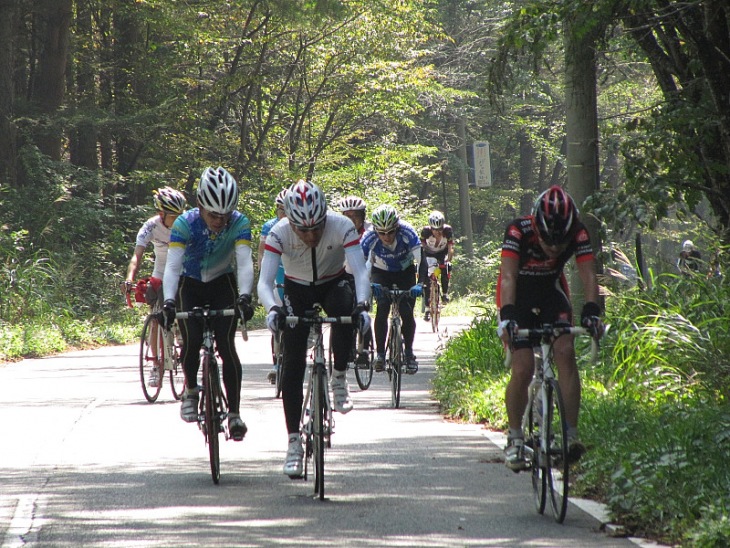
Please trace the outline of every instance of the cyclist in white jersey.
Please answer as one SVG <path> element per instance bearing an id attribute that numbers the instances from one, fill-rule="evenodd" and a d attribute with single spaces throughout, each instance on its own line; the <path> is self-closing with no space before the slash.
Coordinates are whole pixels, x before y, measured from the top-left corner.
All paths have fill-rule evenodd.
<path id="1" fill-rule="evenodd" d="M 413 310 L 416 298 L 422 294 L 422 285 L 416 282 L 416 267 L 421 261 L 421 244 L 415 229 L 408 223 L 400 219 L 396 209 L 390 205 L 381 205 L 373 213 L 371 219 L 374 226 L 362 238 L 361 245 L 364 255 L 372 263 L 371 275 L 373 286 L 373 293 L 377 300 L 377 310 L 374 326 L 376 346 L 375 370 L 379 372 L 384 370 L 385 356 L 385 346 L 391 302 L 380 295 L 382 286 L 389 288 L 395 285 L 402 290 L 410 290 L 411 296 L 401 301 L 399 306 L 405 350 L 406 372 L 411 375 L 417 372 L 418 364 L 412 348 L 415 335 L 416 324 Z"/>
<path id="2" fill-rule="evenodd" d="M 173 225 L 163 287 L 165 300 L 163 310 L 165 324 L 168 328 L 174 321 L 177 303 L 182 310 L 188 311 L 195 307 L 208 305 L 213 309 L 225 309 L 235 305 L 243 321 L 249 321 L 253 315 L 251 300 L 254 273 L 252 257 L 250 221 L 245 215 L 235 210 L 238 200 L 238 187 L 232 176 L 222 166 L 215 169 L 209 167 L 203 172 L 197 191 L 198 208 L 193 209 L 180 216 Z M 231 436 L 236 442 L 243 439 L 247 429 L 240 416 L 240 400 L 242 369 L 234 344 L 237 321 L 236 316 L 213 318 L 213 326 L 216 348 L 222 360 L 223 379 L 229 407 L 228 424 Z M 183 341 L 182 356 L 186 382 L 186 389 L 182 399 L 181 418 L 187 422 L 196 422 L 199 397 L 197 379 L 199 364 L 199 353 L 203 340 L 202 326 L 195 320 L 180 321 L 180 329 Z M 234 275 L 234 258 L 236 267 Z"/>
<path id="3" fill-rule="evenodd" d="M 146 289 L 145 300 L 152 308 L 156 303 L 162 305 L 162 294 L 161 287 L 167 256 L 172 224 L 187 207 L 186 199 L 182 193 L 169 187 L 163 187 L 153 191 L 153 201 L 157 213 L 143 224 L 137 234 L 134 252 L 128 266 L 124 291 L 129 291 L 133 284 L 141 265 L 145 250 L 149 244 L 153 244 L 154 258 L 154 267 Z M 158 387 L 160 381 L 158 377 L 159 363 L 155 355 L 148 382 L 150 387 Z M 156 333 L 157 324 L 153 323 L 152 340 L 157 341 Z M 156 354 L 157 348 L 152 349 Z"/>
<path id="4" fill-rule="evenodd" d="M 320 303 L 329 316 L 356 316 L 362 330 L 369 328 L 368 304 L 370 296 L 370 286 L 365 261 L 359 246 L 359 237 L 353 223 L 344 216 L 327 211 L 325 196 L 314 183 L 301 180 L 291 186 L 285 200 L 287 217 L 276 224 L 267 237 L 259 281 L 257 287 L 259 299 L 268 312 L 267 324 L 272 333 L 282 328 L 285 349 L 282 382 L 282 396 L 288 439 L 288 449 L 283 471 L 292 478 L 302 475 L 303 449 L 299 429 L 300 415 L 303 402 L 303 382 L 306 366 L 307 339 L 309 327 L 304 325 L 285 327 L 283 319 L 285 315 L 301 316 L 316 303 Z M 334 359 L 334 369 L 331 384 L 335 410 L 342 413 L 348 413 L 353 407 L 345 375 L 353 328 L 351 324 L 332 324 L 331 337 Z M 280 259 L 283 264 L 285 272 L 284 307 L 277 306 L 273 293 L 274 281 Z M 344 266 L 346 257 L 353 270 L 358 305 L 353 309 L 352 287 L 346 278 Z"/>

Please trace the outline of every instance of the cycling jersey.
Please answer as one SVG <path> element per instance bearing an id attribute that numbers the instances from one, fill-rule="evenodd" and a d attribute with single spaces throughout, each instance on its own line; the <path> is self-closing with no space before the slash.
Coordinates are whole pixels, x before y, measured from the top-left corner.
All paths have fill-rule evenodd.
<path id="1" fill-rule="evenodd" d="M 364 221 L 362 225 L 358 231 L 358 233 L 360 237 L 372 227 L 372 222 L 371 224 L 368 220 Z M 348 274 L 353 274 L 353 272 L 347 260 L 345 262 L 345 269 Z"/>
<path id="2" fill-rule="evenodd" d="M 589 234 L 582 223 L 578 222 L 573 235 L 563 252 L 554 259 L 549 258 L 540 246 L 532 215 L 516 219 L 506 227 L 501 257 L 510 257 L 518 260 L 518 271 L 516 291 L 517 322 L 522 327 L 530 327 L 540 322 L 570 322 L 572 318 L 568 284 L 563 271 L 565 264 L 574 254 L 578 263 L 594 260 Z M 497 283 L 497 306 L 501 308 L 501 271 Z"/>
<path id="3" fill-rule="evenodd" d="M 150 218 L 143 224 L 138 233 L 136 239 L 136 245 L 145 248 L 152 242 L 155 258 L 152 277 L 162 279 L 167 258 L 169 242 L 170 242 L 171 229 L 166 227 L 160 215 L 159 214 Z"/>
<path id="4" fill-rule="evenodd" d="M 286 217 L 273 227 L 266 240 L 265 251 L 258 283 L 258 296 L 265 309 L 270 310 L 275 304 L 272 289 L 279 258 L 283 264 L 286 281 L 303 285 L 322 285 L 344 274 L 345 257 L 356 262 L 351 262 L 356 268 L 357 301 L 365 301 L 369 299 L 369 286 L 362 256 L 358 246 L 359 238 L 353 223 L 342 215 L 328 211 L 321 239 L 315 248 L 310 248 L 299 238 Z"/>
<path id="5" fill-rule="evenodd" d="M 421 243 L 415 229 L 407 222 L 399 219 L 396 229 L 396 235 L 392 246 L 386 246 L 379 237 L 376 231 L 372 228 L 365 233 L 361 240 L 361 246 L 366 258 L 371 262 L 373 268 L 393 272 L 403 271 L 415 263 L 420 263 L 421 253 Z"/>
<path id="6" fill-rule="evenodd" d="M 235 255 L 237 268 L 237 279 L 240 293 L 251 293 L 253 278 L 253 266 L 251 260 L 251 235 L 250 222 L 244 214 L 234 210 L 227 225 L 218 234 L 210 231 L 200 214 L 200 210 L 197 208 L 187 211 L 177 218 L 172 228 L 163 288 L 165 299 L 174 299 L 177 289 L 180 275 L 207 283 L 234 271 L 233 265 Z"/>
<path id="7" fill-rule="evenodd" d="M 332 212 L 328 212 L 322 238 L 316 248 L 310 248 L 295 234 L 287 218 L 283 219 L 273 227 L 267 238 L 265 249 L 281 256 L 286 278 L 301 284 L 321 284 L 344 273 L 345 249 L 357 245 L 360 240 L 353 223 L 343 216 Z"/>
<path id="8" fill-rule="evenodd" d="M 430 226 L 426 226 L 421 229 L 420 238 L 422 243 L 425 256 L 430 257 L 436 257 L 443 261 L 448 252 L 449 245 L 453 245 L 453 229 L 449 224 L 444 224 L 440 239 L 438 239 Z"/>
<path id="9" fill-rule="evenodd" d="M 265 241 L 266 237 L 267 237 L 271 230 L 278 222 L 280 220 L 279 217 L 275 217 L 270 219 L 263 224 L 261 229 L 260 238 L 261 241 Z"/>

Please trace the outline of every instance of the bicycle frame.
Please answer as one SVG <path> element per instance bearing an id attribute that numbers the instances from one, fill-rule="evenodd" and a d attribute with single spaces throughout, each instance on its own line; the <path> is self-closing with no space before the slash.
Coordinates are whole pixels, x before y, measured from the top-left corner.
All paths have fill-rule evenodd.
<path id="1" fill-rule="evenodd" d="M 383 296 L 389 299 L 391 304 L 390 317 L 390 323 L 386 343 L 387 354 L 386 361 L 386 369 L 391 385 L 391 403 L 393 408 L 399 408 L 400 404 L 402 377 L 405 358 L 404 342 L 402 335 L 402 319 L 400 313 L 400 304 L 403 299 L 410 296 L 410 290 L 402 290 L 395 286 L 392 288 L 382 288 L 383 292 Z"/>
<path id="2" fill-rule="evenodd" d="M 314 473 L 314 494 L 321 500 L 325 499 L 324 478 L 324 450 L 331 447 L 331 438 L 334 428 L 331 403 L 328 387 L 328 371 L 323 338 L 323 324 L 344 323 L 352 323 L 352 318 L 348 316 L 340 317 L 325 317 L 321 315 L 322 309 L 318 302 L 311 311 L 307 312 L 304 316 L 286 316 L 286 324 L 292 326 L 299 324 L 309 325 L 315 336 L 315 342 L 312 352 L 312 361 L 310 365 L 307 386 L 300 418 L 300 433 L 305 442 L 306 459 L 303 478 L 307 480 L 310 457 L 313 461 Z"/>
<path id="3" fill-rule="evenodd" d="M 200 352 L 200 360 L 202 372 L 202 386 L 199 404 L 198 425 L 208 446 L 211 469 L 211 475 L 214 483 L 218 485 L 220 478 L 219 441 L 218 435 L 223 431 L 225 440 L 230 438 L 225 421 L 228 414 L 228 403 L 221 385 L 220 372 L 214 346 L 214 335 L 210 320 L 217 317 L 237 316 L 235 309 L 211 310 L 208 306 L 194 308 L 188 312 L 180 312 L 176 314 L 176 320 L 194 320 L 201 321 L 203 325 L 203 340 Z"/>

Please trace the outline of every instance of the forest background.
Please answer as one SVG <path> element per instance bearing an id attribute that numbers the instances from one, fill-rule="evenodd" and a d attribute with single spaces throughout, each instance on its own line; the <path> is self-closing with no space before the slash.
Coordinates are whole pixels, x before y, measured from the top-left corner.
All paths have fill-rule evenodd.
<path id="1" fill-rule="evenodd" d="M 182 189 L 191 200 L 203 167 L 224 165 L 241 185 L 241 207 L 256 228 L 273 215 L 273 200 L 280 189 L 299 178 L 312 178 L 325 190 L 331 203 L 346 194 L 360 194 L 371 207 L 390 202 L 417 227 L 433 208 L 442 210 L 460 238 L 453 286 L 456 294 L 491 303 L 504 225 L 516 215 L 527 213 L 540 189 L 563 183 L 578 201 L 602 265 L 607 315 L 615 326 L 605 348 L 613 367 L 609 373 L 594 372 L 603 392 L 622 402 L 657 403 L 646 411 L 656 420 L 667 420 L 666 407 L 711 408 L 712 443 L 730 439 L 726 289 L 723 271 L 730 224 L 730 9 L 723 0 L 558 0 L 554 2 L 474 0 L 0 0 L 0 356 L 10 359 L 91 344 L 128 341 L 139 328 L 139 312 L 123 310 L 119 289 L 139 226 L 151 213 L 151 190 L 166 184 Z M 593 468 L 618 473 L 593 479 L 592 488 L 630 528 L 678 543 L 730 537 L 727 522 L 729 474 L 725 465 L 711 490 L 680 495 L 674 482 L 665 482 L 678 506 L 665 509 L 669 496 L 657 487 L 656 461 L 684 470 L 695 460 L 692 440 L 680 451 L 677 438 L 668 438 L 673 452 L 646 456 L 646 467 L 603 461 Z M 443 407 L 452 414 L 501 426 L 504 418 L 475 410 L 490 374 L 491 357 L 455 349 L 457 373 L 444 364 L 443 383 L 467 372 L 465 403 L 443 396 Z M 491 187 L 469 187 L 468 149 L 475 140 L 491 143 Z M 693 239 L 707 261 L 701 276 L 675 277 L 677 255 L 684 239 Z M 471 336 L 487 339 L 494 311 L 487 305 Z M 636 490 L 651 483 L 644 499 Z M 631 451 L 615 439 L 615 450 Z M 624 419 L 637 411 L 623 408 Z"/>

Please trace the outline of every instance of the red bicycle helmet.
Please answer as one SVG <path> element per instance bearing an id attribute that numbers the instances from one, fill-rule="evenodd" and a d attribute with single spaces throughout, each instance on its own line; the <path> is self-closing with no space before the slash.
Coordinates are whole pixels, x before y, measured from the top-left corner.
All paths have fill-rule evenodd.
<path id="1" fill-rule="evenodd" d="M 577 221 L 578 215 L 578 210 L 572 198 L 562 187 L 555 185 L 540 194 L 534 206 L 533 214 L 537 231 L 544 242 L 549 245 L 561 245 L 568 240 Z"/>

